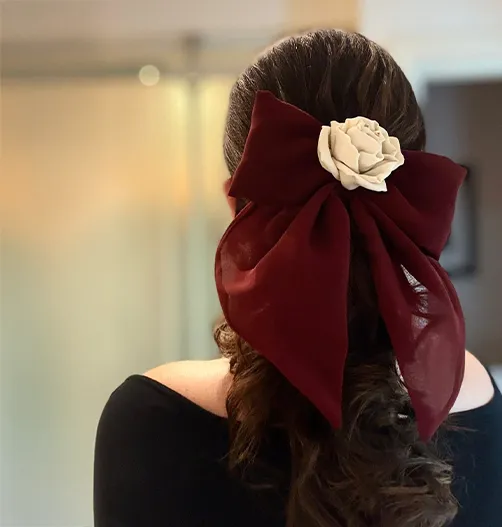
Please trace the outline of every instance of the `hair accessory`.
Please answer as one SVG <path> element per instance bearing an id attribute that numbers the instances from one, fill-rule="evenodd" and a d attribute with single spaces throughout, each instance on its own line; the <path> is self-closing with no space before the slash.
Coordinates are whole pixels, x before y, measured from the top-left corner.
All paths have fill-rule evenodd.
<path id="1" fill-rule="evenodd" d="M 387 190 L 385 180 L 393 171 L 404 163 L 404 157 L 401 152 L 399 141 L 396 137 L 389 137 L 388 132 L 375 121 L 362 117 L 348 119 L 342 124 L 332 120 L 330 126 L 323 126 L 320 133 L 318 145 L 318 154 L 321 165 L 337 179 L 347 190 L 353 190 L 360 186 L 370 190 L 381 192 Z"/>
<path id="2" fill-rule="evenodd" d="M 374 122 L 359 118 L 325 128 L 312 116 L 266 92 L 257 92 L 251 126 L 241 162 L 230 184 L 229 196 L 249 202 L 226 230 L 217 250 L 215 270 L 216 285 L 223 311 L 229 325 L 259 353 L 265 357 L 302 393 L 311 401 L 335 428 L 342 426 L 342 383 L 348 347 L 347 324 L 347 299 L 350 259 L 350 219 L 363 237 L 369 258 L 381 315 L 388 331 L 400 371 L 410 396 L 421 438 L 428 441 L 447 416 L 457 397 L 463 379 L 465 356 L 465 326 L 459 300 L 447 275 L 437 261 L 449 235 L 457 193 L 466 173 L 464 169 L 445 157 L 414 151 L 405 151 Z M 378 150 L 366 137 L 379 144 Z"/>

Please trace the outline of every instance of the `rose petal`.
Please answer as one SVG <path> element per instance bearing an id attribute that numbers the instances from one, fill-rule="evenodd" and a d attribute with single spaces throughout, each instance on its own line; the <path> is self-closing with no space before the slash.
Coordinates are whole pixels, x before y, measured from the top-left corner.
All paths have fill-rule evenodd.
<path id="1" fill-rule="evenodd" d="M 385 141 L 382 145 L 382 153 L 386 156 L 395 157 L 397 151 L 393 145 L 388 142 L 390 141 Z"/>
<path id="2" fill-rule="evenodd" d="M 345 120 L 345 122 L 339 127 L 344 131 L 346 131 L 351 128 L 357 126 L 358 122 L 359 122 L 359 118 L 349 118 Z"/>
<path id="3" fill-rule="evenodd" d="M 363 117 L 359 116 L 354 118 L 350 118 L 345 121 L 347 128 L 348 129 L 362 125 L 367 126 L 370 130 L 375 131 L 381 128 L 376 121 Z"/>
<path id="4" fill-rule="evenodd" d="M 380 127 L 378 128 L 378 132 L 381 138 L 383 138 L 384 141 L 386 141 L 390 139 L 388 132 L 384 129 L 384 128 Z"/>
<path id="5" fill-rule="evenodd" d="M 352 144 L 349 136 L 339 129 L 331 127 L 331 149 L 332 157 L 336 160 L 338 160 L 356 172 L 358 171 L 358 164 L 359 154 L 358 149 L 354 146 Z"/>
<path id="6" fill-rule="evenodd" d="M 332 157 L 330 147 L 330 140 L 331 128 L 327 126 L 322 126 L 320 134 L 318 144 L 318 157 L 322 167 L 336 177 L 338 176 L 338 170 Z"/>
<path id="7" fill-rule="evenodd" d="M 378 131 L 373 131 L 368 128 L 365 128 L 365 133 L 370 137 L 376 141 L 380 146 L 385 139 L 383 135 L 377 130 Z"/>
<path id="8" fill-rule="evenodd" d="M 358 174 L 349 167 L 335 158 L 335 162 L 339 172 L 339 176 L 338 178 L 342 185 L 348 190 L 353 190 L 359 186 L 355 179 Z"/>
<path id="9" fill-rule="evenodd" d="M 368 176 L 375 178 L 379 178 L 381 181 L 388 177 L 392 172 L 402 164 L 397 160 L 388 160 L 384 159 L 383 161 L 373 167 L 363 175 Z"/>
<path id="10" fill-rule="evenodd" d="M 347 121 L 343 122 L 345 123 L 340 123 L 336 121 L 331 121 L 330 124 L 331 129 L 338 129 L 344 132 L 344 133 L 347 131 L 348 127 Z"/>
<path id="11" fill-rule="evenodd" d="M 384 157 L 383 155 L 385 161 L 393 161 L 397 162 L 397 167 L 402 165 L 403 163 L 404 165 L 404 157 L 402 153 L 397 151 L 394 155 L 384 154 Z"/>
<path id="12" fill-rule="evenodd" d="M 366 173 L 384 160 L 384 156 L 380 152 L 373 154 L 365 152 L 360 152 L 359 159 L 359 173 L 361 174 Z"/>
<path id="13" fill-rule="evenodd" d="M 366 189 L 378 192 L 387 192 L 387 186 L 385 181 L 376 181 L 370 178 L 368 178 L 364 175 L 356 175 L 354 178 L 354 182 L 359 186 L 366 188 Z"/>
<path id="14" fill-rule="evenodd" d="M 384 154 L 390 154 L 395 155 L 396 153 L 401 151 L 400 144 L 399 140 L 395 137 L 389 137 L 388 140 L 383 143 L 383 148 L 382 150 Z"/>
<path id="15" fill-rule="evenodd" d="M 347 131 L 347 135 L 350 137 L 352 145 L 357 148 L 360 153 L 365 152 L 371 154 L 378 154 L 381 150 L 381 146 L 377 139 L 372 138 L 367 132 L 367 130 L 362 131 L 356 128 L 352 128 Z"/>

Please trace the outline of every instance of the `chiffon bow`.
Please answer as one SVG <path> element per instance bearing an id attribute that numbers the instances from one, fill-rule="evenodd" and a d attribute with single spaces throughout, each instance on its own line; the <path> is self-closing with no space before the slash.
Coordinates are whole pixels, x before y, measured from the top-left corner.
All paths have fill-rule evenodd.
<path id="1" fill-rule="evenodd" d="M 421 439 L 429 440 L 447 416 L 457 397 L 463 378 L 465 354 L 465 333 L 464 320 L 458 298 L 447 274 L 437 261 L 449 235 L 458 190 L 465 176 L 465 170 L 447 158 L 418 151 L 403 151 L 404 163 L 386 179 L 387 192 L 373 192 L 362 187 L 347 191 L 320 163 L 317 150 L 322 124 L 310 115 L 267 92 L 259 92 L 256 97 L 250 130 L 241 162 L 230 184 L 229 197 L 249 202 L 229 226 L 218 247 L 215 268 L 216 285 L 222 309 L 229 325 L 260 354 L 267 358 L 336 428 L 342 426 L 342 391 L 344 368 L 348 350 L 347 301 L 350 259 L 351 219 L 362 236 L 369 259 L 380 312 L 390 338 L 398 365 L 413 406 Z"/>

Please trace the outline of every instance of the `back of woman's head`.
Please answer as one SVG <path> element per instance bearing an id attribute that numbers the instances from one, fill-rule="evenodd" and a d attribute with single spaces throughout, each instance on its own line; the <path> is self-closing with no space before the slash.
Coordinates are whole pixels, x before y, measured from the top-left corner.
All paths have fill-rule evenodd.
<path id="1" fill-rule="evenodd" d="M 263 357 L 258 354 L 224 322 L 216 328 L 215 336 L 222 353 L 230 359 L 233 382 L 228 395 L 227 405 L 232 433 L 230 457 L 232 466 L 252 464 L 269 429 L 280 427 L 288 436 L 291 461 L 287 484 L 289 495 L 286 509 L 289 527 L 441 527 L 455 516 L 456 504 L 450 490 L 451 468 L 437 457 L 431 447 L 420 441 L 409 398 L 398 373 L 392 348 L 380 312 L 366 252 L 357 229 L 352 225 L 350 272 L 347 304 L 348 350 L 343 389 L 343 428 L 335 431 L 314 406 L 304 397 Z M 323 124 L 358 116 L 376 120 L 390 135 L 398 138 L 404 150 L 422 150 L 426 144 L 423 118 L 409 82 L 391 56 L 377 45 L 360 35 L 327 29 L 285 39 L 267 50 L 238 79 L 231 93 L 225 137 L 225 157 L 230 173 L 234 173 L 241 160 L 250 125 L 256 92 L 265 90 L 311 115 Z"/>

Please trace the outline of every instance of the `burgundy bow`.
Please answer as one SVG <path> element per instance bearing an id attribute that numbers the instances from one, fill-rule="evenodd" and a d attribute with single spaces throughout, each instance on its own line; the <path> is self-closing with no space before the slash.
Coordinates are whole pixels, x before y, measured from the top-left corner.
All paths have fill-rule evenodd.
<path id="1" fill-rule="evenodd" d="M 343 375 L 348 346 L 347 325 L 347 300 L 350 258 L 350 215 L 365 241 L 382 316 L 416 415 L 419 432 L 423 440 L 429 440 L 447 416 L 457 397 L 463 378 L 465 354 L 465 331 L 463 315 L 455 290 L 438 260 L 449 235 L 457 193 L 465 175 L 464 169 L 445 157 L 413 151 L 404 151 L 405 163 L 387 179 L 388 192 L 378 193 L 359 188 L 349 192 L 320 165 L 316 150 L 322 124 L 308 114 L 266 92 L 258 92 L 254 108 L 251 127 L 242 160 L 232 180 L 228 196 L 250 202 L 231 224 L 221 241 L 216 254 L 216 284 L 224 314 L 230 326 L 258 352 L 264 356 L 337 427 L 341 426 L 341 406 Z"/>

